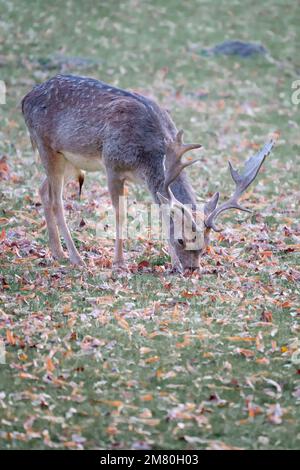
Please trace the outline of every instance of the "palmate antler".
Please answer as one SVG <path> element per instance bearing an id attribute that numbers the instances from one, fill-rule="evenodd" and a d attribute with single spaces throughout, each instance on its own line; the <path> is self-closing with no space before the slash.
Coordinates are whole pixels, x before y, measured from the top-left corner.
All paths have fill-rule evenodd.
<path id="1" fill-rule="evenodd" d="M 229 200 L 217 207 L 216 208 L 219 198 L 219 193 L 215 193 L 212 199 L 214 208 L 207 216 L 205 220 L 205 226 L 212 229 L 217 232 L 221 231 L 221 229 L 217 228 L 215 224 L 216 218 L 223 212 L 230 209 L 237 209 L 243 211 L 250 212 L 252 211 L 241 206 L 238 202 L 239 199 L 256 177 L 265 159 L 270 152 L 275 142 L 272 139 L 270 142 L 266 143 L 262 149 L 256 154 L 248 159 L 245 163 L 243 171 L 241 174 L 233 168 L 232 164 L 229 161 L 229 168 L 233 179 L 236 185 L 235 191 Z"/>
<path id="2" fill-rule="evenodd" d="M 183 169 L 199 161 L 199 159 L 194 159 L 194 160 L 183 163 L 181 159 L 184 154 L 188 151 L 202 147 L 202 144 L 195 143 L 187 144 L 183 143 L 183 130 L 180 130 L 177 134 L 175 140 L 167 144 L 165 160 L 164 159 L 165 174 L 165 178 L 163 188 L 165 195 L 171 197 L 173 196 L 171 191 L 170 186 L 175 179 L 179 176 Z"/>

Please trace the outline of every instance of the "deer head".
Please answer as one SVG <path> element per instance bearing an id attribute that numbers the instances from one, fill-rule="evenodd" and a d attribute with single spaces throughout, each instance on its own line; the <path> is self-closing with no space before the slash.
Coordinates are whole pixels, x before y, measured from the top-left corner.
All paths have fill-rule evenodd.
<path id="1" fill-rule="evenodd" d="M 172 262 L 178 269 L 194 269 L 199 267 L 200 258 L 205 252 L 209 241 L 211 229 L 217 232 L 222 231 L 216 225 L 216 220 L 222 212 L 231 209 L 236 209 L 247 212 L 251 212 L 250 210 L 241 206 L 238 201 L 239 199 L 256 177 L 266 157 L 270 152 L 274 144 L 272 140 L 265 145 L 260 151 L 246 161 L 243 171 L 239 173 L 229 161 L 230 173 L 237 188 L 227 202 L 218 205 L 220 193 L 216 192 L 204 206 L 202 211 L 197 210 L 196 205 L 186 206 L 175 197 L 170 186 L 179 175 L 183 169 L 199 161 L 199 159 L 186 162 L 182 162 L 182 156 L 190 150 L 200 148 L 201 144 L 183 144 L 183 130 L 177 133 L 175 140 L 167 144 L 164 165 L 165 176 L 163 188 L 163 193 L 156 193 L 162 205 L 163 218 L 169 222 L 169 240 Z"/>

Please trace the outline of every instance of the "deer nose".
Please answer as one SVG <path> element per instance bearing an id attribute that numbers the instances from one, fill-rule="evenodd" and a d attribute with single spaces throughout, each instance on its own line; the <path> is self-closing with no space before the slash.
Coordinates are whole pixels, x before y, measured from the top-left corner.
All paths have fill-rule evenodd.
<path id="1" fill-rule="evenodd" d="M 199 256 L 197 252 L 197 255 L 192 254 L 186 258 L 184 263 L 183 264 L 183 269 L 186 270 L 192 271 L 198 269 L 199 267 Z"/>

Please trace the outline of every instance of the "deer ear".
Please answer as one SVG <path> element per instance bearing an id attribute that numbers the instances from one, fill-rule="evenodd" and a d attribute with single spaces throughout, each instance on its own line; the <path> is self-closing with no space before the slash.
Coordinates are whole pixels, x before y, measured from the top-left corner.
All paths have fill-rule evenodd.
<path id="1" fill-rule="evenodd" d="M 216 192 L 212 197 L 204 206 L 204 214 L 207 216 L 216 208 L 218 203 L 219 197 L 220 196 L 219 192 Z"/>
<path id="2" fill-rule="evenodd" d="M 170 205 L 170 203 L 169 199 L 164 196 L 159 192 L 157 192 L 157 196 L 159 199 L 161 204 Z"/>

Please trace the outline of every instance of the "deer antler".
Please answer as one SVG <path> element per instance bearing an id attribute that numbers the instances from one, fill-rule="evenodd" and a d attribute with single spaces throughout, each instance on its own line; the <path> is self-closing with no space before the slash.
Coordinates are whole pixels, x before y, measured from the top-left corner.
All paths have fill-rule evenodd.
<path id="1" fill-rule="evenodd" d="M 270 152 L 275 142 L 272 139 L 270 142 L 266 143 L 262 149 L 256 154 L 248 159 L 245 163 L 244 169 L 241 174 L 233 168 L 231 162 L 229 162 L 229 168 L 233 179 L 236 185 L 235 191 L 229 200 L 220 205 L 219 207 L 215 207 L 213 211 L 209 213 L 205 221 L 205 226 L 212 229 L 217 232 L 221 232 L 221 229 L 217 228 L 215 224 L 216 218 L 223 212 L 229 209 L 237 209 L 243 211 L 250 212 L 252 211 L 241 206 L 238 202 L 239 199 L 256 177 L 265 159 Z M 219 193 L 216 193 L 213 197 L 216 206 L 219 198 Z"/>
<path id="2" fill-rule="evenodd" d="M 200 160 L 198 159 L 183 163 L 180 158 L 188 151 L 194 149 L 200 148 L 202 146 L 199 144 L 187 144 L 183 143 L 183 130 L 180 130 L 177 134 L 175 140 L 167 144 L 166 150 L 166 154 L 164 162 L 165 172 L 165 179 L 163 189 L 165 194 L 169 194 L 170 197 L 172 197 L 172 193 L 170 189 L 171 184 L 177 177 L 183 169 L 193 164 Z"/>

